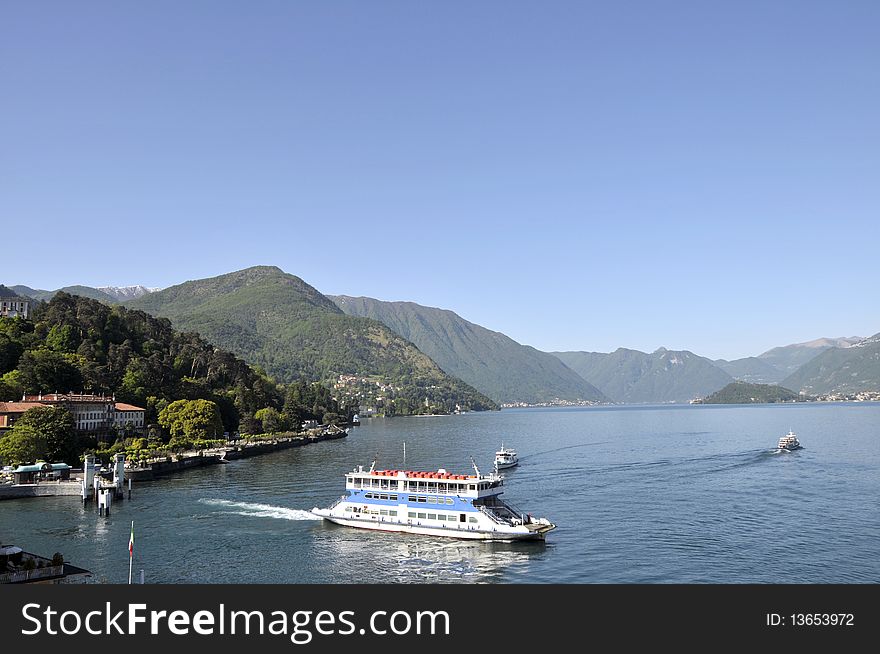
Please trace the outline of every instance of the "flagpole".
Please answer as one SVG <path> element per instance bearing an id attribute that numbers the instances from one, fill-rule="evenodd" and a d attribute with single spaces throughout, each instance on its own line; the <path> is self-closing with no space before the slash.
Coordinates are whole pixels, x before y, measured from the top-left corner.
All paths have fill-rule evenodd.
<path id="1" fill-rule="evenodd" d="M 131 585 L 132 583 L 132 576 L 133 554 L 133 520 L 131 526 L 131 534 L 129 546 L 130 558 L 129 573 L 128 584 Z"/>

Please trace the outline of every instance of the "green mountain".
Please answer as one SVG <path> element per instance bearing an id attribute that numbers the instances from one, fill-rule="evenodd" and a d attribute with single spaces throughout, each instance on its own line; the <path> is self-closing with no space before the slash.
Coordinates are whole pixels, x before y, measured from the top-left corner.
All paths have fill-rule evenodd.
<path id="1" fill-rule="evenodd" d="M 799 368 L 826 350 L 833 348 L 846 348 L 862 340 L 864 337 L 842 337 L 838 338 L 820 338 L 812 341 L 774 348 L 758 356 L 759 359 L 777 369 L 783 374 L 783 378 L 792 374 Z"/>
<path id="2" fill-rule="evenodd" d="M 803 365 L 781 383 L 785 386 L 815 395 L 837 392 L 848 393 L 869 390 L 880 391 L 880 333 L 846 347 L 834 347 L 826 349 Z"/>
<path id="3" fill-rule="evenodd" d="M 764 384 L 778 383 L 786 376 L 786 372 L 777 368 L 759 357 L 748 357 L 729 361 L 721 359 L 712 362 L 737 380 L 751 383 Z"/>
<path id="4" fill-rule="evenodd" d="M 463 319 L 452 311 L 424 306 L 410 302 L 387 302 L 365 297 L 329 296 L 346 314 L 374 319 L 383 324 L 400 336 L 412 342 L 449 374 L 459 378 L 498 402 L 509 403 L 517 402 L 538 403 L 560 399 L 569 400 L 608 401 L 601 392 L 551 355 L 520 344 L 501 333 L 492 331 Z"/>
<path id="5" fill-rule="evenodd" d="M 481 410 L 498 408 L 494 402 L 463 382 L 448 375 L 414 345 L 375 320 L 347 315 L 329 299 L 299 278 L 274 267 L 260 266 L 203 280 L 191 281 L 137 298 L 126 305 L 170 320 L 179 329 L 196 331 L 211 341 L 231 351 L 285 382 L 302 379 L 319 380 L 336 384 L 340 391 L 361 394 L 362 399 L 381 403 L 388 414 L 447 412 L 459 407 L 463 410 Z"/>
<path id="6" fill-rule="evenodd" d="M 231 353 L 216 348 L 194 333 L 182 333 L 173 329 L 169 321 L 118 306 L 110 306 L 94 300 L 59 292 L 50 301 L 37 307 L 29 320 L 0 318 L 0 401 L 19 399 L 23 393 L 84 391 L 117 395 L 117 399 L 144 407 L 147 411 L 147 422 L 155 422 L 158 409 L 177 399 L 208 399 L 218 404 L 226 431 L 238 429 L 240 421 L 253 417 L 255 412 L 266 407 L 282 408 L 283 396 L 274 382 L 260 375 Z"/>
<path id="7" fill-rule="evenodd" d="M 713 364 L 710 360 L 687 351 L 671 351 L 661 348 L 650 354 L 634 350 L 620 348 L 612 353 L 576 352 L 552 352 L 563 362 L 613 400 L 619 402 L 636 403 L 686 402 L 698 397 L 704 397 L 733 381 L 731 376 Z"/>
<path id="8" fill-rule="evenodd" d="M 706 404 L 741 404 L 792 402 L 801 400 L 798 394 L 786 388 L 777 385 L 757 384 L 740 381 L 735 381 L 705 398 L 701 403 Z"/>
<path id="9" fill-rule="evenodd" d="M 38 301 L 49 301 L 59 292 L 63 292 L 100 301 L 109 304 L 113 304 L 117 302 L 116 298 L 107 293 L 96 288 L 79 285 L 68 286 L 51 291 L 35 289 L 25 286 L 17 285 L 10 288 L 19 295 L 25 296 Z"/>

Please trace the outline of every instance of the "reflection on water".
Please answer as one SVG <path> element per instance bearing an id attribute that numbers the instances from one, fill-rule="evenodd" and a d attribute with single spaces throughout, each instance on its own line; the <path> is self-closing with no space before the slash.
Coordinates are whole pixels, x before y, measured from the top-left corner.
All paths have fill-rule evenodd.
<path id="1" fill-rule="evenodd" d="M 548 545 L 540 542 L 481 542 L 429 537 L 417 535 L 356 530 L 327 523 L 316 536 L 316 548 L 322 558 L 332 567 L 342 571 L 341 579 L 353 579 L 363 583 L 479 583 L 502 582 L 514 576 L 527 574 L 531 560 L 544 554 Z"/>

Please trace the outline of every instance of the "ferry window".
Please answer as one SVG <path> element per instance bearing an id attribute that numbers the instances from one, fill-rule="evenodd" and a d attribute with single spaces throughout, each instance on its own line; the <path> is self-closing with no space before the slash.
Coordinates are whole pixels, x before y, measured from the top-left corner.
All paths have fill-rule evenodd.
<path id="1" fill-rule="evenodd" d="M 432 513 L 428 513 L 427 515 L 427 519 L 436 520 L 437 518 L 437 514 Z"/>
<path id="2" fill-rule="evenodd" d="M 417 515 L 419 519 L 426 519 L 426 513 L 419 512 Z"/>
<path id="3" fill-rule="evenodd" d="M 461 522 L 466 522 L 466 515 L 462 513 L 461 515 L 460 513 L 459 520 Z"/>
<path id="4" fill-rule="evenodd" d="M 474 523 L 478 523 L 477 518 L 473 517 L 469 517 L 468 520 L 469 522 Z"/>
<path id="5" fill-rule="evenodd" d="M 452 498 L 446 498 L 446 504 L 448 505 L 452 505 L 454 502 Z"/>
<path id="6" fill-rule="evenodd" d="M 389 500 L 393 501 L 397 501 L 398 500 L 398 496 L 396 495 L 389 495 Z"/>
<path id="7" fill-rule="evenodd" d="M 408 517 L 411 518 L 416 518 L 416 512 L 408 512 Z"/>
<path id="8" fill-rule="evenodd" d="M 417 497 L 417 502 L 420 503 L 425 503 L 427 502 L 426 497 L 422 496 L 418 496 L 420 497 Z"/>
<path id="9" fill-rule="evenodd" d="M 357 488 L 361 488 L 361 479 L 357 478 L 354 481 L 355 487 Z"/>
<path id="10" fill-rule="evenodd" d="M 380 509 L 380 515 L 388 516 L 388 510 L 386 509 Z"/>
<path id="11" fill-rule="evenodd" d="M 469 489 L 472 491 L 476 489 L 476 486 L 474 484 L 470 484 L 472 485 L 469 485 Z"/>
<path id="12" fill-rule="evenodd" d="M 428 502 L 429 503 L 436 504 L 437 502 L 437 498 L 433 496 L 430 496 L 427 498 Z"/>
<path id="13" fill-rule="evenodd" d="M 387 494 L 381 494 L 378 499 L 383 500 L 388 500 L 389 498 Z"/>
<path id="14" fill-rule="evenodd" d="M 397 517 L 397 511 L 395 510 L 389 510 L 388 513 L 389 516 Z"/>

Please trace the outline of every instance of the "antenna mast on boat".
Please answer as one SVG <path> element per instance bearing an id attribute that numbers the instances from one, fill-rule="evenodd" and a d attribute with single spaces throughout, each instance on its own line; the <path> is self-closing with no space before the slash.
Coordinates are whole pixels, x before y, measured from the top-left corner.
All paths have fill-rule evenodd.
<path id="1" fill-rule="evenodd" d="M 471 455 L 470 459 L 473 469 L 474 469 L 478 479 L 481 475 L 480 471 L 472 456 Z"/>

